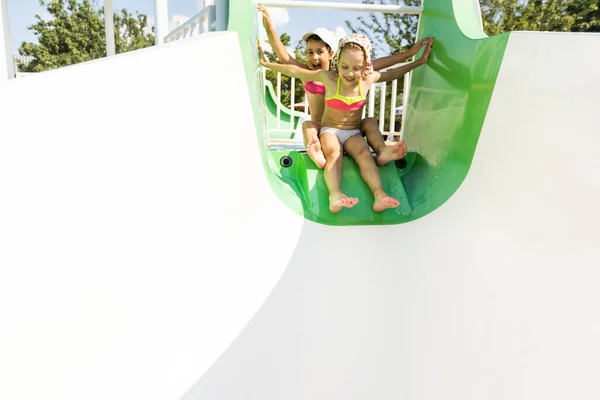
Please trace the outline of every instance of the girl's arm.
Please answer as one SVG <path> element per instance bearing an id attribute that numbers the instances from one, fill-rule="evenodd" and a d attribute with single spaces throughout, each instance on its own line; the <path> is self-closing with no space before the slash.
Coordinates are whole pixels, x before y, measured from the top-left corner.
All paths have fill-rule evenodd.
<path id="1" fill-rule="evenodd" d="M 272 47 L 276 55 L 280 62 L 284 64 L 291 64 L 299 66 L 304 68 L 308 70 L 308 67 L 299 62 L 294 58 L 290 56 L 273 27 L 271 22 L 269 13 L 265 6 L 259 3 L 257 6 L 258 11 L 262 13 L 263 25 L 264 26 L 268 36 L 268 40 Z"/>
<path id="2" fill-rule="evenodd" d="M 373 61 L 373 69 L 376 71 L 387 68 L 405 61 L 409 58 L 415 56 L 422 47 L 427 44 L 429 38 L 424 38 L 415 43 L 408 51 L 395 54 L 377 59 Z"/>
<path id="3" fill-rule="evenodd" d="M 322 82 L 327 77 L 322 75 L 329 72 L 323 70 L 315 71 L 308 70 L 299 67 L 295 65 L 288 64 L 284 64 L 272 63 L 261 60 L 261 64 L 267 68 L 281 73 L 291 77 L 305 81 L 317 81 Z"/>
<path id="4" fill-rule="evenodd" d="M 272 70 L 279 72 L 292 77 L 306 81 L 311 81 L 311 80 L 323 82 L 326 79 L 329 72 L 321 70 L 315 71 L 310 70 L 299 67 L 297 65 L 287 64 L 281 64 L 268 62 L 265 57 L 259 43 L 258 46 L 261 65 Z"/>
<path id="5" fill-rule="evenodd" d="M 381 75 L 374 82 L 384 82 L 396 80 L 417 67 L 427 63 L 429 56 L 431 52 L 431 48 L 433 43 L 433 38 L 427 38 L 422 40 L 427 40 L 427 45 L 423 54 L 419 59 L 408 64 L 389 70 L 379 73 Z"/>

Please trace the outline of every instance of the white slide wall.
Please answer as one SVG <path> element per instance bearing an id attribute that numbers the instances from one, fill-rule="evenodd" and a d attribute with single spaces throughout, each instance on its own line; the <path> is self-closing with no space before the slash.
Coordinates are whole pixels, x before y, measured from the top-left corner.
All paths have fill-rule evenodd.
<path id="1" fill-rule="evenodd" d="M 0 400 L 26 399 L 177 399 L 218 358 L 263 302 L 283 272 L 295 247 L 303 219 L 287 209 L 270 190 L 263 172 L 237 38 L 235 33 L 215 33 L 198 38 L 15 80 L 1 93 L 0 170 L 0 383 Z M 217 76 L 212 60 L 217 52 L 222 63 L 219 69 L 225 77 Z M 235 143 L 221 141 L 236 135 Z M 283 224 L 287 234 L 278 231 Z M 229 105 L 237 107 L 234 115 Z"/>
<path id="2" fill-rule="evenodd" d="M 254 131 L 228 126 L 223 105 L 235 99 L 242 107 L 235 117 L 240 126 L 253 126 L 246 94 L 238 89 L 243 81 L 235 34 L 215 35 L 25 79 L 12 87 L 8 117 L 14 130 L 0 133 L 0 271 L 0 374 L 7 383 L 0 385 L 0 398 L 21 399 L 288 399 L 598 399 L 600 317 L 597 313 L 600 254 L 596 233 L 600 222 L 600 145 L 595 122 L 600 55 L 585 49 L 598 48 L 600 37 L 591 35 L 512 33 L 470 172 L 456 194 L 432 215 L 400 226 L 332 227 L 304 221 L 278 202 L 265 181 Z M 30 114 L 23 107 L 39 85 L 61 92 L 63 101 L 47 103 L 20 131 L 15 128 Z M 211 46 L 228 59 L 228 84 L 213 78 L 214 65 L 201 61 Z M 216 134 L 238 141 L 237 145 L 210 146 Z M 100 119 L 110 93 L 112 122 Z M 172 93 L 158 111 L 156 93 Z"/>

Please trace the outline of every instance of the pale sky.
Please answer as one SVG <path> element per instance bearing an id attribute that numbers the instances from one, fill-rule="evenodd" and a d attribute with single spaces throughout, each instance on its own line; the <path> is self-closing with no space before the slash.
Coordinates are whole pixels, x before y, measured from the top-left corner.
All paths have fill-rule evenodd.
<path id="1" fill-rule="evenodd" d="M 293 46 L 308 31 L 320 27 L 326 28 L 333 32 L 337 30 L 339 35 L 340 28 L 346 29 L 344 20 L 355 21 L 359 15 L 369 15 L 365 13 L 348 11 L 329 11 L 270 8 L 272 20 L 279 35 L 284 32 L 290 34 Z M 47 13 L 44 7 L 40 6 L 39 0 L 8 0 L 9 21 L 13 54 L 17 54 L 22 41 L 35 42 L 35 36 L 26 28 L 36 22 L 34 16 L 37 13 L 43 16 Z M 168 11 L 170 23 L 170 28 L 174 28 L 177 22 L 182 23 L 201 10 L 204 0 L 168 0 Z M 148 16 L 151 23 L 154 19 L 154 0 L 113 0 L 113 7 L 114 11 L 124 8 L 131 13 L 138 11 Z M 332 2 L 361 3 L 361 0 L 326 0 Z M 99 4 L 104 3 L 99 0 Z"/>

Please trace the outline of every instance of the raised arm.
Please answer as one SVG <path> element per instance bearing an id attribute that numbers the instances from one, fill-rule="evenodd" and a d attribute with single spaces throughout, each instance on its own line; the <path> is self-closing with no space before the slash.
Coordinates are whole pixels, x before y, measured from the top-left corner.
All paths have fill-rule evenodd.
<path id="1" fill-rule="evenodd" d="M 415 43 L 408 51 L 395 54 L 377 59 L 373 60 L 373 69 L 377 71 L 381 70 L 403 62 L 412 57 L 415 56 L 422 47 L 427 44 L 429 37 L 428 38 L 424 38 Z"/>
<path id="2" fill-rule="evenodd" d="M 288 53 L 284 45 L 281 41 L 279 37 L 274 29 L 270 20 L 270 15 L 268 11 L 265 6 L 259 3 L 257 6 L 258 11 L 262 13 L 263 26 L 264 26 L 268 36 L 268 40 L 272 47 L 276 55 L 280 62 L 284 64 L 291 64 L 295 65 L 299 67 L 303 67 L 308 70 L 308 67 L 299 62 Z"/>
<path id="3" fill-rule="evenodd" d="M 381 75 L 376 80 L 376 82 L 384 82 L 396 80 L 412 70 L 417 67 L 427 63 L 429 56 L 431 52 L 431 48 L 433 44 L 433 38 L 426 38 L 427 44 L 424 51 L 422 56 L 417 60 L 405 65 L 385 71 L 380 73 L 375 72 Z"/>
<path id="4" fill-rule="evenodd" d="M 298 66 L 290 64 L 284 64 L 272 63 L 261 60 L 261 64 L 267 68 L 281 73 L 291 77 L 305 81 L 322 81 L 326 78 L 322 75 L 327 73 L 327 71 L 313 71 L 298 67 Z"/>
<path id="5" fill-rule="evenodd" d="M 265 67 L 275 71 L 280 72 L 288 76 L 307 81 L 313 80 L 320 81 L 324 81 L 327 77 L 328 71 L 319 70 L 315 71 L 310 70 L 302 68 L 292 64 L 281 64 L 268 62 L 260 45 L 260 42 L 256 41 L 258 46 L 260 63 Z"/>

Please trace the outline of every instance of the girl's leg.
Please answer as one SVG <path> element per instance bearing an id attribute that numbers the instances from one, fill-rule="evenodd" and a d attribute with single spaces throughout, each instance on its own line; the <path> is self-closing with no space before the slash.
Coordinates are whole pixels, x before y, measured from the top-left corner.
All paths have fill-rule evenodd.
<path id="1" fill-rule="evenodd" d="M 387 146 L 379 129 L 378 121 L 375 118 L 369 117 L 361 120 L 361 130 L 365 133 L 368 144 L 375 152 L 377 156 L 377 164 L 382 166 L 391 161 L 403 158 L 407 152 L 407 148 L 403 139 L 390 146 Z"/>
<path id="2" fill-rule="evenodd" d="M 318 132 L 319 128 L 314 122 L 310 121 L 304 121 L 302 125 L 302 130 L 304 142 L 308 155 L 313 161 L 320 170 L 325 166 L 326 160 L 322 151 L 320 142 L 318 136 Z"/>
<path id="3" fill-rule="evenodd" d="M 335 134 L 331 132 L 324 132 L 321 136 L 321 143 L 326 162 L 324 169 L 324 179 L 329 192 L 330 211 L 333 213 L 338 213 L 342 207 L 352 207 L 358 202 L 358 198 L 350 198 L 342 192 L 340 186 L 342 173 L 343 157 L 341 144 Z"/>
<path id="4" fill-rule="evenodd" d="M 380 212 L 388 208 L 396 208 L 399 204 L 398 200 L 388 195 L 383 189 L 378 168 L 375 162 L 367 144 L 362 137 L 362 135 L 354 135 L 347 140 L 344 146 L 345 151 L 357 162 L 362 177 L 369 187 L 373 194 L 375 199 L 373 207 L 374 211 Z"/>
<path id="5" fill-rule="evenodd" d="M 378 122 L 375 118 L 371 117 L 367 117 L 362 120 L 360 129 L 364 132 L 368 143 L 371 148 L 378 154 L 383 147 L 385 147 L 385 142 L 383 137 L 379 129 Z"/>

